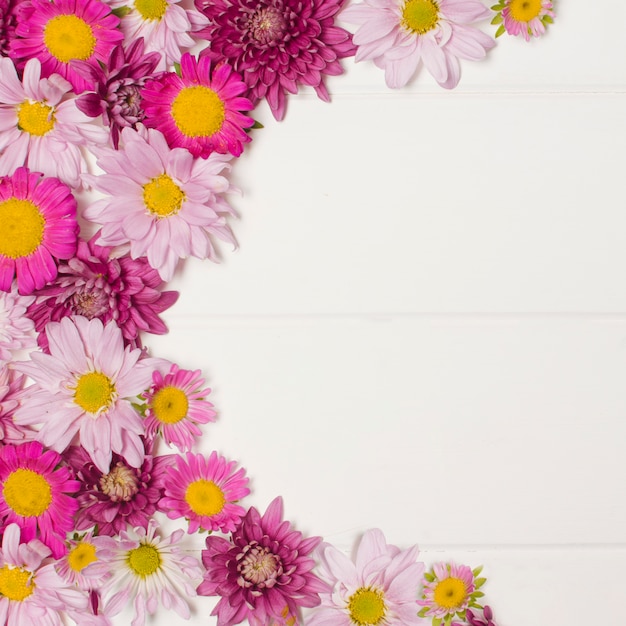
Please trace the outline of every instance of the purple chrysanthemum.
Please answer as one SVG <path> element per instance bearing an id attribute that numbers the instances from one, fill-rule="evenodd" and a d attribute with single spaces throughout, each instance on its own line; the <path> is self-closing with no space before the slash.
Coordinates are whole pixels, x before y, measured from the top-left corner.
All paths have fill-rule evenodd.
<path id="1" fill-rule="evenodd" d="M 55 281 L 37 292 L 37 301 L 28 308 L 27 315 L 35 322 L 35 329 L 39 332 L 38 343 L 44 350 L 48 350 L 48 339 L 44 328 L 51 321 L 60 321 L 64 316 L 81 315 L 89 319 L 98 318 L 104 323 L 113 320 L 121 329 L 125 345 L 135 348 L 141 346 L 140 331 L 163 335 L 168 329 L 158 315 L 176 302 L 179 294 L 175 291 L 160 291 L 163 283 L 157 271 L 150 266 L 145 258 L 133 259 L 127 254 L 119 258 L 110 258 L 111 248 L 97 245 L 94 237 L 89 242 L 79 241 L 75 258 L 59 264 L 59 273 Z"/>
<path id="2" fill-rule="evenodd" d="M 303 538 L 301 533 L 293 530 L 289 521 L 283 521 L 283 504 L 280 496 L 272 502 L 262 517 L 255 507 L 250 508 L 229 541 L 221 537 L 209 536 L 206 540 L 207 549 L 202 551 L 202 560 L 207 571 L 198 589 L 200 595 L 217 595 L 221 597 L 211 615 L 217 615 L 217 626 L 232 626 L 248 619 L 251 626 L 263 626 L 276 621 L 280 623 L 296 623 L 300 607 L 313 607 L 320 603 L 319 593 L 327 590 L 325 584 L 312 572 L 315 562 L 310 556 L 311 552 L 322 541 L 320 537 Z"/>
<path id="3" fill-rule="evenodd" d="M 161 59 L 160 53 L 154 52 L 144 53 L 144 42 L 142 38 L 136 40 L 126 49 L 122 44 L 114 48 L 106 66 L 95 66 L 83 61 L 78 61 L 73 64 L 74 69 L 96 85 L 95 93 L 84 94 L 76 100 L 77 108 L 90 117 L 96 117 L 102 114 L 104 123 L 110 127 L 111 138 L 114 148 L 118 147 L 120 130 L 125 127 L 136 128 L 136 124 L 144 119 L 144 113 L 141 104 L 141 90 L 147 80 L 151 78 Z"/>
<path id="4" fill-rule="evenodd" d="M 224 60 L 240 73 L 250 89 L 249 97 L 256 103 L 265 97 L 276 119 L 282 119 L 285 113 L 287 93 L 296 93 L 299 85 L 312 86 L 322 100 L 329 101 L 329 95 L 324 82 L 325 77 L 343 73 L 339 59 L 355 55 L 350 33 L 333 23 L 342 5 L 342 0 L 223 0 L 196 0 L 196 7 L 210 20 L 210 24 L 197 34 L 211 42 L 206 52 L 214 61 Z"/>

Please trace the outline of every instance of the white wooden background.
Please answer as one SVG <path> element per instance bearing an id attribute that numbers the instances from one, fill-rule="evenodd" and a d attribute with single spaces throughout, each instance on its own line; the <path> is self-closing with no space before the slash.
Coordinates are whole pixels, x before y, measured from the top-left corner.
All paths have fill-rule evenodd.
<path id="1" fill-rule="evenodd" d="M 309 92 L 290 100 L 285 122 L 278 124 L 262 106 L 254 114 L 265 125 L 232 171 L 243 196 L 232 199 L 242 218 L 233 224 L 241 248 L 234 252 L 224 246 L 221 266 L 190 260 L 175 281 L 182 298 L 166 316 L 171 334 L 147 342 L 155 354 L 206 372 L 220 419 L 206 430 L 204 452 L 214 449 L 241 462 L 251 474 L 253 493 L 246 502 L 264 509 L 275 495 L 284 495 L 287 515 L 303 533 L 319 534 L 347 552 L 365 529 L 380 526 L 389 541 L 405 548 L 418 542 L 427 565 L 443 559 L 485 566 L 487 599 L 501 626 L 622 624 L 626 560 L 625 443 L 626 439 L 626 210 L 624 199 L 624 154 L 626 150 L 626 4 L 622 1 L 559 0 L 557 19 L 545 38 L 530 43 L 503 36 L 485 63 L 464 63 L 461 84 L 453 93 L 440 89 L 426 72 L 401 92 L 386 90 L 382 71 L 346 60 L 347 74 L 329 81 L 333 102 L 325 105 Z M 190 623 L 211 625 L 212 600 L 199 598 Z M 174 614 L 160 612 L 150 625 L 186 624 Z M 191 536 L 189 546 L 201 547 L 201 538 Z M 126 613 L 115 624 L 129 624 Z"/>

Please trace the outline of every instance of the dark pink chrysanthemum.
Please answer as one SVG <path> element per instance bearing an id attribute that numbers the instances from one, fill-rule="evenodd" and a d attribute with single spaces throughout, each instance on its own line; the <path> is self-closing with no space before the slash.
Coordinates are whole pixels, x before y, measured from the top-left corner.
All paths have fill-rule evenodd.
<path id="1" fill-rule="evenodd" d="M 119 18 L 112 14 L 109 6 L 99 0 L 57 0 L 53 3 L 48 0 L 27 0 L 20 5 L 16 32 L 18 37 L 11 42 L 10 56 L 16 60 L 17 67 L 22 67 L 29 58 L 37 58 L 41 61 L 43 77 L 55 74 L 61 75 L 71 83 L 76 93 L 92 88 L 93 84 L 74 71 L 71 61 L 82 60 L 96 66 L 99 62 L 106 63 L 112 48 L 123 39 L 123 34 L 118 30 Z"/>
<path id="2" fill-rule="evenodd" d="M 35 323 L 39 345 L 47 352 L 48 340 L 45 328 L 50 321 L 56 322 L 66 316 L 81 315 L 89 319 L 98 318 L 104 323 L 114 320 L 121 330 L 125 345 L 135 348 L 141 346 L 140 332 L 163 334 L 167 332 L 167 327 L 158 315 L 178 301 L 177 291 L 160 291 L 163 283 L 157 271 L 150 266 L 145 258 L 132 259 L 128 254 L 118 258 L 110 258 L 111 248 L 97 245 L 94 238 L 87 242 L 79 241 L 75 257 L 60 264 L 58 276 L 51 284 L 36 292 L 37 300 L 27 309 L 27 314 Z"/>
<path id="3" fill-rule="evenodd" d="M 245 130 L 253 125 L 254 120 L 241 112 L 253 109 L 252 101 L 242 95 L 248 88 L 227 63 L 219 63 L 211 72 L 211 60 L 205 56 L 198 60 L 187 52 L 181 59 L 181 76 L 175 73 L 165 73 L 147 83 L 141 93 L 145 115 L 144 123 L 147 127 L 159 129 L 165 136 L 169 146 L 186 148 L 196 157 L 206 158 L 213 152 L 238 156 L 242 153 L 244 143 L 251 141 Z"/>
<path id="4" fill-rule="evenodd" d="M 0 290 L 10 291 L 15 274 L 19 293 L 27 296 L 55 278 L 57 274 L 56 259 L 69 259 L 75 254 L 77 244 L 78 228 L 76 217 L 76 202 L 69 187 L 56 178 L 43 178 L 42 174 L 30 172 L 28 168 L 20 167 L 10 176 L 0 178 L 0 223 L 4 226 L 0 230 Z"/>
<path id="5" fill-rule="evenodd" d="M 16 16 L 19 5 L 25 0 L 0 0 L 0 55 L 5 56 L 9 56 L 10 43 L 16 36 L 15 31 L 17 24 Z"/>
<path id="6" fill-rule="evenodd" d="M 65 466 L 59 466 L 62 456 L 51 450 L 45 450 L 39 442 L 29 442 L 19 445 L 7 445 L 0 449 L 0 518 L 4 524 L 16 523 L 22 530 L 22 540 L 27 541 L 38 538 L 50 548 L 55 558 L 62 556 L 68 550 L 65 543 L 66 533 L 74 528 L 73 516 L 78 507 L 76 500 L 69 494 L 73 494 L 79 489 L 79 483 L 72 479 L 70 469 Z"/>
<path id="7" fill-rule="evenodd" d="M 158 507 L 172 519 L 184 517 L 189 521 L 188 533 L 194 533 L 200 528 L 211 531 L 231 532 L 235 530 L 245 512 L 244 508 L 235 503 L 249 494 L 248 481 L 243 468 L 236 470 L 236 462 L 227 460 L 213 451 L 208 459 L 200 454 L 187 453 L 186 457 L 177 456 L 174 464 L 166 469 L 165 494 Z"/>
<path id="8" fill-rule="evenodd" d="M 280 120 L 284 117 L 287 93 L 296 93 L 299 85 L 312 86 L 322 100 L 329 101 L 329 95 L 324 82 L 325 77 L 343 73 L 339 59 L 355 55 L 350 33 L 334 24 L 335 18 L 342 5 L 342 0 L 223 0 L 196 0 L 196 7 L 210 20 L 210 24 L 197 34 L 210 41 L 210 48 L 205 51 L 214 61 L 224 60 L 240 73 L 250 89 L 250 96 L 254 103 L 266 98 L 275 117 Z"/>
<path id="9" fill-rule="evenodd" d="M 327 590 L 326 585 L 312 572 L 315 562 L 310 556 L 311 552 L 322 541 L 320 537 L 303 538 L 301 533 L 294 530 L 289 521 L 283 521 L 283 503 L 280 497 L 273 500 L 262 517 L 254 507 L 250 508 L 229 541 L 221 537 L 209 536 L 206 540 L 207 549 L 202 551 L 202 560 L 206 570 L 203 581 L 198 588 L 199 595 L 222 596 L 211 614 L 217 616 L 217 626 L 233 626 L 247 619 L 252 626 L 264 626 L 275 621 L 283 624 L 290 620 L 295 624 L 300 607 L 313 607 L 320 603 L 319 593 Z"/>

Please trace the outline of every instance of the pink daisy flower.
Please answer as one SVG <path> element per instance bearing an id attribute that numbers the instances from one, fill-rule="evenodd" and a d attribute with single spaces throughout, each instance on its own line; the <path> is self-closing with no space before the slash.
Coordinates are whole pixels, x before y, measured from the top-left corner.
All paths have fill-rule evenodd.
<path id="1" fill-rule="evenodd" d="M 23 535 L 20 540 L 20 527 L 15 524 L 9 524 L 4 531 L 0 553 L 0 623 L 12 625 L 40 624 L 48 626 L 62 626 L 65 612 L 82 613 L 86 611 L 88 603 L 87 595 L 62 579 L 55 571 L 54 564 L 46 561 L 51 551 L 37 539 L 27 540 Z"/>
<path id="2" fill-rule="evenodd" d="M 231 541 L 211 534 L 206 540 L 206 550 L 202 550 L 202 560 L 206 570 L 203 581 L 198 588 L 198 594 L 210 596 L 217 595 L 221 597 L 211 614 L 217 616 L 217 626 L 232 626 L 248 619 L 250 626 L 265 626 L 269 623 L 298 624 L 299 608 L 317 606 L 320 602 L 319 594 L 328 588 L 312 571 L 315 563 L 310 554 L 321 541 L 319 537 L 305 538 L 283 519 L 283 504 L 280 496 L 272 502 L 262 517 L 254 507 L 250 508 L 232 535 Z"/>
<path id="3" fill-rule="evenodd" d="M 100 552 L 106 541 L 101 537 L 95 537 L 92 531 L 80 537 L 76 537 L 67 541 L 68 551 L 62 558 L 55 563 L 55 569 L 61 578 L 82 590 L 89 591 L 100 588 L 104 582 L 110 575 L 109 569 L 100 558 Z"/>
<path id="4" fill-rule="evenodd" d="M 87 169 L 85 158 L 80 149 L 81 145 L 93 145 L 106 143 L 108 138 L 106 130 L 91 123 L 91 119 L 78 110 L 74 99 L 65 98 L 72 86 L 58 75 L 41 80 L 41 64 L 36 58 L 26 62 L 23 73 L 23 82 L 19 79 L 13 62 L 7 58 L 0 58 L 0 175 L 12 174 L 17 167 L 24 165 L 47 176 L 56 177 L 74 188 L 81 186 L 80 173 Z"/>
<path id="5" fill-rule="evenodd" d="M 211 42 L 206 54 L 215 62 L 226 61 L 240 74 L 250 89 L 250 96 L 254 103 L 266 98 L 274 117 L 280 121 L 284 117 L 288 93 L 297 93 L 299 85 L 312 86 L 323 101 L 330 100 L 324 78 L 344 73 L 339 60 L 355 54 L 350 33 L 334 24 L 344 0 L 196 0 L 197 8 L 209 18 L 209 25 L 198 34 Z"/>
<path id="6" fill-rule="evenodd" d="M 130 254 L 134 259 L 146 255 L 150 265 L 158 271 L 163 280 L 170 281 L 180 259 L 190 256 L 215 260 L 215 252 L 210 238 L 215 236 L 234 244 L 235 240 L 224 216 L 234 212 L 222 196 L 230 190 L 230 183 L 221 173 L 230 169 L 228 162 L 231 157 L 215 154 L 204 160 L 194 159 L 189 152 L 181 148 L 170 149 L 160 131 L 143 129 L 140 133 L 127 128 L 122 130 L 122 145 L 119 151 L 107 148 L 97 149 L 98 165 L 105 173 L 99 176 L 86 175 L 85 179 L 97 190 L 108 196 L 91 204 L 84 212 L 85 218 L 104 225 L 99 234 L 98 243 L 104 246 L 118 246 L 130 243 Z"/>
<path id="7" fill-rule="evenodd" d="M 162 130 L 170 147 L 182 147 L 190 151 L 194 157 L 206 158 L 213 152 L 238 156 L 243 152 L 243 144 L 251 140 L 245 129 L 253 126 L 254 120 L 243 113 L 253 108 L 252 102 L 241 95 L 247 91 L 247 87 L 227 63 L 218 64 L 212 71 L 210 57 L 204 56 L 198 60 L 187 52 L 181 59 L 181 77 L 174 73 L 166 73 L 147 83 L 142 92 L 146 126 Z"/>
<path id="8" fill-rule="evenodd" d="M 553 23 L 554 14 L 553 10 L 553 2 L 546 0 L 499 0 L 497 4 L 491 7 L 497 13 L 491 23 L 500 25 L 494 36 L 498 37 L 506 32 L 510 35 L 523 37 L 526 41 L 530 40 L 531 36 L 538 37 L 545 33 L 547 25 Z"/>
<path id="9" fill-rule="evenodd" d="M 45 450 L 39 442 L 30 442 L 19 445 L 7 445 L 0 449 L 0 517 L 4 524 L 16 523 L 21 529 L 24 541 L 28 541 L 37 537 L 52 550 L 55 559 L 66 553 L 65 537 L 74 527 L 73 516 L 79 506 L 72 496 L 79 488 L 79 483 L 72 479 L 69 467 L 59 467 L 61 456 L 52 450 Z"/>
<path id="10" fill-rule="evenodd" d="M 17 444 L 25 441 L 34 439 L 36 435 L 36 431 L 29 427 L 19 425 L 14 422 L 13 416 L 20 403 L 21 392 L 26 381 L 26 377 L 20 374 L 10 367 L 5 365 L 0 365 L 0 441 L 4 444 Z"/>
<path id="11" fill-rule="evenodd" d="M 352 626 L 356 624 L 371 626 L 417 626 L 423 622 L 417 615 L 418 606 L 416 601 L 425 564 L 416 561 L 418 554 L 417 545 L 404 551 L 386 543 L 383 533 L 376 528 L 365 532 L 360 542 L 354 563 L 342 552 L 332 546 L 324 544 L 317 551 L 321 562 L 319 569 L 320 577 L 329 584 L 329 590 L 321 594 L 322 604 L 307 620 L 307 626 Z"/>
<path id="12" fill-rule="evenodd" d="M 15 419 L 18 424 L 41 425 L 37 439 L 58 452 L 64 452 L 76 435 L 98 468 L 105 473 L 109 471 L 113 453 L 119 454 L 133 467 L 140 467 L 144 459 L 143 430 L 142 419 L 133 406 L 139 394 L 149 386 L 152 376 L 154 359 L 141 359 L 142 351 L 124 347 L 121 331 L 113 321 L 104 326 L 100 320 L 78 316 L 63 319 L 58 323 L 52 322 L 47 326 L 50 354 L 31 352 L 31 361 L 15 363 L 15 367 L 32 378 L 36 383 L 25 390 L 23 405 L 15 412 Z"/>
<path id="13" fill-rule="evenodd" d="M 352 38 L 358 47 L 355 58 L 357 62 L 370 59 L 379 67 L 385 69 L 385 79 L 388 87 L 401 88 L 413 77 L 422 61 L 430 73 L 442 87 L 450 89 L 457 85 L 460 77 L 459 59 L 480 61 L 495 44 L 493 39 L 470 25 L 491 16 L 491 11 L 479 0 L 365 0 L 365 2 L 348 6 L 341 14 L 342 19 L 360 26 Z"/>
<path id="14" fill-rule="evenodd" d="M 0 178 L 0 221 L 3 225 L 0 235 L 0 290 L 10 292 L 16 275 L 19 294 L 29 294 L 54 279 L 57 274 L 56 259 L 68 259 L 74 255 L 77 243 L 78 229 L 76 218 L 76 201 L 68 187 L 56 178 L 43 178 L 40 173 L 31 173 L 27 168 L 19 167 L 11 177 Z"/>
<path id="15" fill-rule="evenodd" d="M 48 0 L 30 0 L 20 5 L 18 15 L 17 38 L 12 41 L 10 53 L 21 69 L 28 59 L 35 58 L 40 59 L 43 77 L 59 74 L 71 83 L 76 93 L 91 89 L 95 86 L 73 70 L 71 62 L 75 60 L 86 61 L 95 67 L 99 62 L 106 63 L 112 48 L 124 38 L 122 34 L 117 28 L 120 19 L 112 14 L 109 6 L 98 0 L 57 0 L 53 3 Z"/>
<path id="16" fill-rule="evenodd" d="M 15 289 L 9 292 L 0 291 L 0 363 L 12 361 L 16 351 L 32 348 L 36 345 L 33 322 L 25 315 L 27 308 L 34 302 L 35 298 L 31 296 L 20 296 Z"/>
<path id="17" fill-rule="evenodd" d="M 146 402 L 145 419 L 146 436 L 152 439 L 158 435 L 162 436 L 168 445 L 174 445 L 184 452 L 190 450 L 196 438 L 202 434 L 198 425 L 215 421 L 216 414 L 211 403 L 206 398 L 212 390 L 203 387 L 205 381 L 201 376 L 200 370 L 181 370 L 175 363 L 164 377 L 157 369 L 153 374 L 153 382 L 149 390 L 142 395 Z"/>
<path id="18" fill-rule="evenodd" d="M 189 452 L 186 457 L 176 456 L 175 464 L 167 468 L 165 481 L 165 494 L 158 507 L 166 513 L 170 519 L 185 517 L 189 522 L 188 533 L 196 533 L 199 529 L 211 531 L 234 532 L 242 517 L 245 513 L 245 509 L 235 503 L 249 494 L 248 481 L 243 468 L 235 471 L 236 462 L 227 460 L 213 451 L 208 459 L 200 454 L 193 454 Z"/>

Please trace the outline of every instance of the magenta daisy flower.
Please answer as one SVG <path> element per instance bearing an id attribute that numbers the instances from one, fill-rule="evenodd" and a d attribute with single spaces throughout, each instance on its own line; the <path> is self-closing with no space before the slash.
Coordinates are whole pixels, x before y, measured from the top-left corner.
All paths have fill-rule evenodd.
<path id="1" fill-rule="evenodd" d="M 77 435 L 81 444 L 89 454 L 95 465 L 103 472 L 109 472 L 113 452 L 121 455 L 130 466 L 139 468 L 144 460 L 143 427 L 142 419 L 133 406 L 141 392 L 148 387 L 152 378 L 154 359 L 142 358 L 142 350 L 124 347 L 122 333 L 115 323 L 110 322 L 105 325 L 99 320 L 78 316 L 47 324 L 50 354 L 31 352 L 31 361 L 15 363 L 15 367 L 32 378 L 36 383 L 25 390 L 23 404 L 14 414 L 17 424 L 40 425 L 38 440 L 62 453 Z"/>
<path id="2" fill-rule="evenodd" d="M 34 302 L 35 298 L 31 296 L 21 296 L 14 290 L 10 292 L 0 292 L 0 363 L 11 361 L 16 351 L 32 348 L 36 345 L 33 322 L 25 315 L 27 308 Z"/>
<path id="3" fill-rule="evenodd" d="M 0 290 L 10 291 L 16 274 L 18 290 L 21 294 L 29 294 L 54 279 L 57 274 L 56 259 L 67 259 L 73 257 L 77 245 L 78 227 L 76 219 L 76 201 L 68 187 L 56 178 L 44 178 L 40 173 L 32 173 L 26 168 L 20 167 L 9 177 L 0 178 L 0 223 L 4 224 L 0 232 Z"/>
<path id="4" fill-rule="evenodd" d="M 99 246 L 95 242 L 97 235 L 87 242 L 80 240 L 75 256 L 67 262 L 60 262 L 58 276 L 51 284 L 36 292 L 37 300 L 26 310 L 27 320 L 32 324 L 31 317 L 39 334 L 37 341 L 44 350 L 48 350 L 46 326 L 50 321 L 57 321 L 68 316 L 79 315 L 92 319 L 97 318 L 106 323 L 112 320 L 121 328 L 125 345 L 133 348 L 141 347 L 140 333 L 165 334 L 168 328 L 158 315 L 178 301 L 177 291 L 160 291 L 164 284 L 157 272 L 150 266 L 145 258 L 133 259 L 127 254 L 116 258 L 111 258 L 111 248 Z"/>
<path id="5" fill-rule="evenodd" d="M 167 468 L 165 482 L 165 494 L 159 505 L 160 510 L 165 511 L 170 519 L 185 517 L 189 522 L 188 533 L 194 533 L 200 529 L 211 531 L 234 532 L 245 512 L 243 508 L 235 503 L 249 494 L 248 481 L 243 468 L 235 471 L 236 462 L 227 460 L 213 451 L 208 459 L 200 454 L 193 454 L 189 452 L 186 457 L 176 456 L 175 464 Z"/>
<path id="6" fill-rule="evenodd" d="M 321 541 L 319 537 L 303 538 L 301 533 L 294 530 L 288 521 L 283 521 L 283 504 L 280 496 L 272 502 L 262 517 L 254 507 L 250 508 L 229 540 L 213 535 L 206 538 L 206 550 L 202 550 L 202 560 L 206 570 L 203 581 L 198 588 L 199 595 L 222 596 L 211 614 L 217 616 L 217 626 L 232 626 L 248 619 L 251 626 L 264 626 L 272 621 L 298 623 L 297 618 L 300 608 L 317 606 L 320 602 L 319 594 L 328 588 L 312 571 L 315 563 L 310 554 Z"/>
<path id="7" fill-rule="evenodd" d="M 483 613 L 482 617 L 470 609 L 466 609 L 466 619 L 469 625 L 470 626 L 497 626 L 493 618 L 493 610 L 488 606 L 483 607 Z"/>
<path id="8" fill-rule="evenodd" d="M 32 428 L 20 425 L 15 423 L 13 417 L 15 411 L 20 404 L 21 392 L 26 381 L 26 377 L 20 374 L 13 369 L 5 365 L 0 365 L 0 441 L 4 444 L 17 444 L 35 438 L 36 432 Z"/>
<path id="9" fill-rule="evenodd" d="M 48 0 L 30 0 L 21 4 L 18 15 L 17 38 L 12 41 L 10 53 L 20 68 L 31 58 L 39 59 L 42 66 L 42 74 L 45 78 L 56 73 L 67 79 L 77 93 L 93 88 L 93 84 L 74 71 L 71 61 L 82 60 L 96 66 L 99 62 L 106 63 L 112 48 L 123 39 L 123 35 L 117 28 L 120 19 L 112 14 L 109 6 L 98 0 L 57 0 L 53 3 Z"/>
<path id="10" fill-rule="evenodd" d="M 421 62 L 440 85 L 448 89 L 456 87 L 460 78 L 460 68 L 459 59 L 481 60 L 496 43 L 492 38 L 470 24 L 492 16 L 491 11 L 479 0 L 366 0 L 362 3 L 349 5 L 341 14 L 342 19 L 360 26 L 352 39 L 357 46 L 356 61 L 373 60 L 377 66 L 383 68 L 387 85 L 392 88 L 402 88 L 416 73 Z"/>
<path id="11" fill-rule="evenodd" d="M 153 374 L 153 382 L 149 390 L 142 395 L 146 402 L 145 419 L 146 436 L 152 439 L 157 435 L 161 435 L 168 445 L 174 445 L 184 452 L 190 450 L 196 438 L 202 434 L 198 425 L 215 421 L 216 414 L 211 403 L 206 398 L 212 390 L 203 387 L 205 381 L 201 376 L 200 370 L 181 370 L 175 363 L 164 377 L 157 369 Z"/>
<path id="12" fill-rule="evenodd" d="M 243 144 L 251 141 L 244 129 L 252 127 L 254 120 L 243 113 L 253 108 L 252 102 L 241 95 L 247 91 L 247 87 L 227 63 L 218 64 L 211 72 L 211 60 L 205 55 L 198 60 L 187 52 L 181 58 L 181 77 L 174 73 L 165 73 L 158 78 L 148 82 L 142 91 L 146 126 L 163 131 L 169 146 L 186 148 L 196 157 L 206 158 L 213 152 L 238 156 L 243 152 Z"/>
<path id="13" fill-rule="evenodd" d="M 553 10 L 553 2 L 546 0 L 499 0 L 497 4 L 491 7 L 497 13 L 491 23 L 500 25 L 495 36 L 499 36 L 506 32 L 510 35 L 521 36 L 528 42 L 532 36 L 539 37 L 545 33 L 547 25 L 553 23 L 554 14 Z"/>
<path id="14" fill-rule="evenodd" d="M 57 558 L 65 554 L 67 549 L 65 543 L 66 533 L 74 529 L 73 516 L 79 505 L 72 496 L 79 488 L 79 483 L 72 479 L 69 467 L 59 467 L 61 456 L 52 450 L 45 450 L 39 442 L 29 442 L 19 445 L 7 445 L 0 449 L 0 517 L 4 524 L 16 523 L 22 530 L 22 537 L 25 542 L 37 537 L 52 550 L 53 555 Z"/>
<path id="15" fill-rule="evenodd" d="M 329 95 L 324 81 L 326 77 L 344 73 L 339 59 L 355 55 L 350 33 L 334 24 L 344 0 L 196 0 L 196 7 L 211 20 L 209 25 L 197 34 L 211 42 L 206 52 L 215 62 L 224 60 L 240 73 L 250 89 L 250 96 L 254 103 L 266 98 L 275 118 L 281 120 L 285 115 L 287 93 L 297 93 L 299 85 L 311 85 L 322 100 L 329 101 Z"/>
<path id="16" fill-rule="evenodd" d="M 319 569 L 320 577 L 329 584 L 329 590 L 321 595 L 323 605 L 307 618 L 307 625 L 314 626 L 352 626 L 356 624 L 371 626 L 416 626 L 424 622 L 417 615 L 418 610 L 417 597 L 425 564 L 417 562 L 418 550 L 415 546 L 404 551 L 386 543 L 383 533 L 376 528 L 365 532 L 359 546 L 354 563 L 342 552 L 332 546 L 323 544 L 317 551 L 321 562 Z"/>

